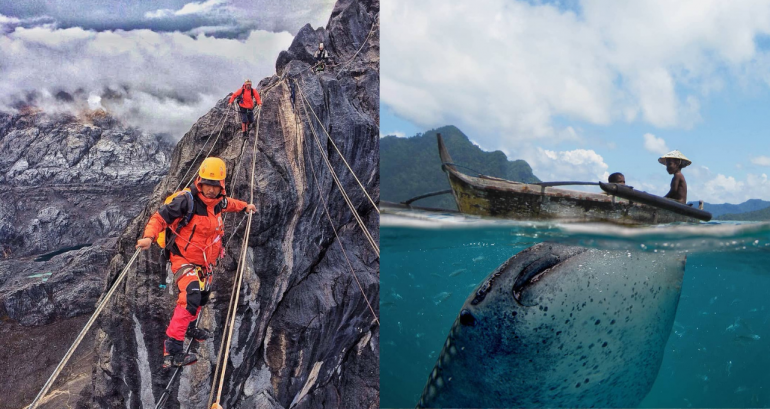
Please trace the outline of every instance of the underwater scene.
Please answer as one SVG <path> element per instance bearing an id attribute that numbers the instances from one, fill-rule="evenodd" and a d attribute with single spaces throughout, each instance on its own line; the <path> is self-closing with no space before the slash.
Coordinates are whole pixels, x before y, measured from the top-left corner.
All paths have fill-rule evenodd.
<path id="1" fill-rule="evenodd" d="M 455 402 L 495 402 L 495 389 L 520 394 L 522 406 L 754 407 L 770 406 L 770 301 L 770 225 L 756 223 L 718 222 L 641 227 L 543 222 L 493 221 L 447 213 L 403 211 L 381 216 L 381 289 L 380 406 L 384 408 L 415 408 L 423 398 L 425 407 L 451 406 Z M 536 338 L 538 346 L 510 348 L 500 337 L 525 344 Z"/>

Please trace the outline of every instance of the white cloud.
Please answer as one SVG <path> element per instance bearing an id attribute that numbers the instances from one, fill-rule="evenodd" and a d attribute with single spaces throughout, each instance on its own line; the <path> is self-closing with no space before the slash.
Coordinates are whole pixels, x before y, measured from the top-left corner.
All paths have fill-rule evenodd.
<path id="1" fill-rule="evenodd" d="M 720 174 L 704 184 L 701 190 L 702 198 L 697 198 L 712 203 L 740 203 L 750 198 L 744 194 L 746 183 L 737 180 L 733 177 Z M 689 200 L 698 200 L 693 197 Z"/>
<path id="2" fill-rule="evenodd" d="M 592 150 L 579 149 L 568 151 L 556 151 L 539 148 L 528 148 L 521 151 L 522 159 L 526 160 L 533 169 L 533 173 L 543 181 L 586 181 L 590 182 L 605 181 L 609 175 L 608 168 L 601 155 Z"/>
<path id="3" fill-rule="evenodd" d="M 405 138 L 406 136 L 406 134 L 404 132 L 400 131 L 392 131 L 384 134 L 380 133 L 380 138 L 387 136 L 395 136 L 399 138 Z"/>
<path id="4" fill-rule="evenodd" d="M 152 19 L 167 18 L 177 16 L 183 16 L 199 14 L 206 14 L 211 12 L 218 7 L 226 3 L 226 0 L 210 0 L 202 2 L 194 2 L 185 4 L 180 10 L 162 9 L 157 9 L 159 10 L 144 13 L 145 18 Z"/>
<path id="5" fill-rule="evenodd" d="M 11 24 L 18 24 L 22 21 L 20 19 L 13 17 L 6 16 L 2 14 L 0 14 L 0 25 Z"/>
<path id="6" fill-rule="evenodd" d="M 670 151 L 665 142 L 662 138 L 656 138 L 653 134 L 647 133 L 643 135 L 644 141 L 644 146 L 646 150 L 652 153 L 657 155 L 661 155 L 666 153 Z"/>
<path id="7" fill-rule="evenodd" d="M 761 166 L 770 166 L 770 157 L 766 156 L 760 156 L 752 158 L 751 157 L 751 162 L 756 165 Z"/>
<path id="8" fill-rule="evenodd" d="M 394 0 L 382 3 L 382 44 L 381 99 L 394 113 L 427 129 L 452 123 L 481 139 L 484 145 L 506 147 L 526 141 L 552 142 L 561 140 L 563 132 L 553 119 L 562 118 L 604 125 L 617 121 L 642 121 L 658 127 L 691 127 L 700 120 L 700 101 L 721 87 L 723 76 L 751 73 L 770 82 L 770 57 L 756 49 L 755 37 L 770 34 L 770 10 L 763 1 L 727 2 L 712 0 L 610 2 L 591 0 L 580 1 L 579 15 L 545 3 L 498 0 L 467 2 L 460 0 Z"/>
<path id="9" fill-rule="evenodd" d="M 239 87 L 244 78 L 260 79 L 273 74 L 278 53 L 289 46 L 293 38 L 288 32 L 274 33 L 263 31 L 252 31 L 246 40 L 220 39 L 201 34 L 194 38 L 181 33 L 159 33 L 148 30 L 94 32 L 78 28 L 62 29 L 37 27 L 32 29 L 19 28 L 0 38 L 0 59 L 3 63 L 0 78 L 0 110 L 10 111 L 21 101 L 28 101 L 28 92 L 35 91 L 38 95 L 33 103 L 49 110 L 61 110 L 67 103 L 55 97 L 62 90 L 74 99 L 68 107 L 75 110 L 98 105 L 132 125 L 151 132 L 171 132 L 174 137 L 181 137 L 197 119 L 211 109 L 214 103 Z"/>

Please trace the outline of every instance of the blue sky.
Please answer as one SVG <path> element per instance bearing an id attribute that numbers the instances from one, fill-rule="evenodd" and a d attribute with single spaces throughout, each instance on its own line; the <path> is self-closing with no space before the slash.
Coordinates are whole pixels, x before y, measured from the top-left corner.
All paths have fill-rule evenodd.
<path id="1" fill-rule="evenodd" d="M 666 150 L 679 149 L 694 162 L 683 171 L 689 185 L 688 200 L 737 203 L 753 198 L 770 199 L 770 145 L 768 141 L 770 97 L 770 4 L 763 2 L 667 1 L 603 2 L 596 0 L 559 2 L 483 0 L 471 5 L 461 1 L 428 0 L 415 4 L 401 0 L 383 3 L 381 59 L 381 134 L 408 135 L 449 124 L 456 125 L 485 150 L 501 149 L 512 159 L 527 159 L 540 179 L 598 180 L 609 172 L 622 171 L 630 185 L 658 194 L 666 193 L 670 177 L 656 159 Z"/>

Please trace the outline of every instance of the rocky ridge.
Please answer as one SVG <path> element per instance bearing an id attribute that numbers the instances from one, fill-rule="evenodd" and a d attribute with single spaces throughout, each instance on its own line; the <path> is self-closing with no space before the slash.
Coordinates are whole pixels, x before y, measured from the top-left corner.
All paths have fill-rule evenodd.
<path id="1" fill-rule="evenodd" d="M 232 197 L 249 200 L 251 163 L 256 162 L 254 201 L 258 208 L 252 222 L 246 265 L 221 404 L 228 408 L 375 408 L 379 406 L 379 328 L 344 258 L 342 244 L 364 291 L 378 315 L 379 259 L 370 247 L 332 179 L 314 139 L 311 126 L 369 232 L 378 240 L 379 217 L 344 165 L 321 128 L 327 130 L 373 199 L 379 201 L 378 151 L 379 91 L 379 2 L 370 0 L 339 0 L 325 29 L 301 28 L 289 49 L 277 58 L 277 75 L 261 80 L 257 89 L 272 87 L 263 97 L 256 156 L 252 154 L 255 132 L 243 140 L 238 121 L 227 121 L 210 155 L 223 158 L 228 166 L 227 190 Z M 79 407 L 154 407 L 171 374 L 161 369 L 162 344 L 176 295 L 158 286 L 167 278 L 154 249 L 141 255 L 99 320 L 95 333 L 95 356 L 91 387 L 82 392 Z M 244 230 L 240 215 L 229 215 L 226 221 L 227 235 L 237 230 L 215 272 L 213 300 L 203 310 L 200 325 L 211 330 L 216 336 L 198 347 L 199 363 L 185 369 L 166 407 L 205 407 L 209 393 Z M 133 219 L 118 240 L 118 253 L 111 261 L 110 283 L 116 277 L 134 251 L 134 245 L 150 216 L 184 177 L 186 170 L 200 165 L 196 155 L 228 109 L 224 98 L 185 135 L 174 150 L 168 175 L 157 185 L 147 206 Z M 334 58 L 333 66 L 318 75 L 310 71 L 311 54 L 322 40 Z M 304 94 L 323 125 L 308 120 L 300 105 Z M 299 87 L 293 108 L 289 83 L 296 80 Z M 323 196 L 337 231 L 338 239 L 325 216 Z"/>
<path id="2" fill-rule="evenodd" d="M 0 373 L 0 392 L 10 402 L 30 401 L 61 357 L 63 345 L 75 337 L 62 329 L 60 323 L 75 322 L 80 317 L 91 313 L 104 285 L 109 262 L 116 252 L 116 239 L 135 216 L 142 210 L 154 187 L 167 172 L 172 145 L 162 137 L 126 127 L 102 111 L 74 115 L 45 113 L 33 107 L 26 107 L 16 114 L 0 113 L 0 215 L 0 321 L 3 325 L 0 346 L 11 360 L 13 356 L 24 357 L 24 372 L 30 382 L 18 382 L 13 372 Z"/>

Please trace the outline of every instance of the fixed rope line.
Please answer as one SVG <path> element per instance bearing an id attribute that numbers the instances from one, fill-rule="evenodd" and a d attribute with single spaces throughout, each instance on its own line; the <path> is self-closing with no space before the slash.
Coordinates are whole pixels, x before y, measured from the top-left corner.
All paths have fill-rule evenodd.
<path id="1" fill-rule="evenodd" d="M 345 201 L 350 209 L 359 226 L 363 232 L 378 257 L 380 256 L 379 247 L 366 228 L 360 216 L 356 210 L 355 207 L 345 191 L 321 145 L 320 140 L 317 135 L 307 112 L 307 107 L 305 106 L 309 104 L 303 97 L 303 107 L 311 132 L 313 135 L 320 153 L 326 164 Z"/>
<path id="2" fill-rule="evenodd" d="M 378 318 L 358 278 L 348 257 L 344 247 L 335 227 L 329 212 L 324 196 L 321 191 L 319 183 L 317 179 L 312 160 L 310 162 L 312 174 L 320 197 L 321 197 L 325 213 L 334 233 L 337 240 L 341 248 L 350 270 L 368 306 L 377 324 L 380 325 Z"/>
<path id="3" fill-rule="evenodd" d="M 303 99 L 303 108 L 309 125 L 319 151 L 327 166 L 344 199 L 370 244 L 379 258 L 379 247 L 366 228 L 360 216 L 356 210 L 355 207 L 350 199 L 335 172 L 326 154 L 321 146 L 320 140 L 318 137 L 307 112 L 307 106 L 310 103 Z"/>
<path id="4" fill-rule="evenodd" d="M 218 355 L 217 353 L 218 360 L 213 377 L 214 381 L 213 381 L 208 401 L 206 408 L 211 407 L 216 381 L 221 365 L 219 365 L 219 359 L 222 355 L 224 348 L 226 337 L 223 335 L 220 345 Z M 241 287 L 235 285 L 238 280 L 238 274 L 235 275 L 231 292 L 230 302 L 228 306 L 228 311 L 226 316 L 225 323 L 230 321 L 234 303 L 232 302 L 235 297 L 236 290 Z M 248 216 L 244 216 L 229 238 L 226 243 L 229 243 L 239 227 Z M 226 249 L 226 244 L 223 245 Z"/>
<path id="5" fill-rule="evenodd" d="M 181 181 L 183 181 L 189 173 L 191 169 L 193 169 L 194 165 L 198 158 L 210 139 L 213 134 L 212 132 L 207 139 L 201 147 L 182 178 L 180 178 L 180 184 L 174 190 L 174 192 L 178 191 L 182 185 L 181 186 Z M 224 127 L 226 118 L 229 113 L 226 108 L 226 112 L 223 114 L 221 122 L 220 121 L 221 126 L 216 138 L 212 147 L 215 146 Z M 185 185 L 185 186 L 189 185 L 192 181 L 192 180 Z"/>
<path id="6" fill-rule="evenodd" d="M 141 250 L 137 249 L 110 289 L 98 304 L 93 314 L 79 334 L 75 341 L 58 365 L 41 390 L 28 408 L 34 409 L 42 397 L 44 397 L 72 355 L 83 338 L 103 309 L 117 288 L 119 284 L 125 277 L 129 269 L 139 255 Z"/>
<path id="7" fill-rule="evenodd" d="M 234 177 L 231 180 L 233 187 L 237 179 L 240 169 L 240 164 L 242 163 L 242 159 L 243 153 L 247 143 L 248 139 L 243 142 L 239 157 L 240 157 L 238 164 L 235 169 L 236 169 Z M 261 91 L 261 95 L 266 96 L 268 92 L 279 85 L 286 80 L 282 78 L 271 86 L 268 87 Z M 223 217 L 223 225 L 227 219 L 227 213 Z M 259 117 L 261 113 L 261 107 L 258 111 L 257 116 Z"/>
<path id="8" fill-rule="evenodd" d="M 295 83 L 297 86 L 303 99 L 307 102 L 308 106 L 316 119 L 319 123 L 326 134 L 328 138 L 346 166 L 350 171 L 356 181 L 378 214 L 380 213 L 379 209 L 366 190 L 346 160 L 344 156 L 338 148 L 336 144 L 333 140 L 312 108 L 299 85 L 295 79 Z"/>
<path id="9" fill-rule="evenodd" d="M 229 354 L 239 298 L 248 247 L 248 243 L 251 229 L 253 213 L 248 213 L 248 221 L 241 250 L 241 256 L 236 275 L 237 283 L 235 281 L 233 290 L 235 297 L 231 299 L 228 314 L 228 318 L 226 322 L 227 336 L 223 338 L 218 358 L 217 369 L 215 372 L 214 383 L 217 383 L 216 372 L 220 373 L 219 385 L 215 402 L 219 406 L 226 370 L 226 365 Z M 250 199 L 249 203 L 253 203 L 254 195 L 254 185 L 256 166 L 256 158 L 261 109 L 257 116 L 255 134 L 255 138 L 253 146 L 252 169 L 250 181 Z M 214 388 L 213 387 L 209 398 L 208 407 L 212 407 L 212 397 Z M 222 354 L 222 345 L 224 345 L 224 354 Z"/>
<path id="10" fill-rule="evenodd" d="M 353 56 L 343 63 L 338 64 L 330 65 L 330 67 L 338 66 L 342 67 L 346 65 L 352 61 L 359 53 L 363 49 L 372 33 L 377 25 L 379 25 L 379 12 L 375 15 L 375 19 L 369 32 L 362 44 Z"/>
<path id="11" fill-rule="evenodd" d="M 223 121 L 222 125 L 216 139 L 215 139 L 205 157 L 209 157 L 209 156 L 215 147 L 218 140 L 224 127 L 225 123 L 225 121 Z M 237 111 L 236 111 L 234 106 L 232 106 L 232 110 L 234 117 L 234 119 L 238 119 L 237 115 Z M 196 177 L 194 173 L 192 177 L 185 186 L 185 187 L 191 184 Z M 194 163 L 198 156 L 196 156 L 191 165 L 191 169 Z M 204 146 L 205 148 L 205 143 Z"/>
<path id="12" fill-rule="evenodd" d="M 178 374 L 182 371 L 183 367 L 179 365 L 175 370 L 157 404 L 156 403 L 155 409 L 160 409 L 167 401 L 171 394 L 172 390 L 172 386 L 175 379 Z M 187 355 L 192 347 L 193 343 L 198 341 L 192 340 L 188 344 L 183 354 Z M 194 328 L 197 328 L 200 318 L 204 311 L 200 311 L 202 312 L 196 318 L 194 322 Z M 208 282 L 205 287 L 208 289 Z"/>

